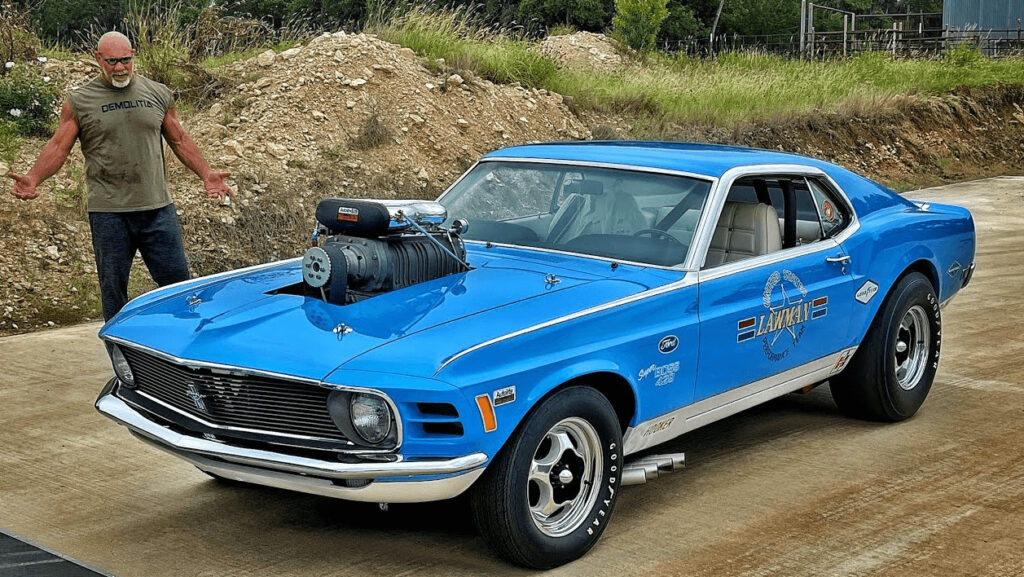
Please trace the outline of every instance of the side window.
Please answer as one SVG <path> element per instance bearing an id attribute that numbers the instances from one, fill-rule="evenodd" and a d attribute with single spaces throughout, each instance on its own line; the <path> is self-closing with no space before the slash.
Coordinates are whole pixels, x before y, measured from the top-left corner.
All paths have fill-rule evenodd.
<path id="1" fill-rule="evenodd" d="M 800 176 L 765 175 L 745 177 L 734 182 L 730 189 L 705 259 L 704 267 L 708 268 L 793 247 L 809 244 L 835 235 L 851 221 L 849 209 L 827 185 L 817 179 Z M 795 211 L 786 205 L 788 199 L 795 204 Z M 787 212 L 793 215 L 791 222 L 787 222 Z M 765 218 L 766 214 L 771 214 L 773 218 Z"/>
<path id="2" fill-rule="evenodd" d="M 771 187 L 767 177 L 749 177 L 738 180 L 731 186 L 714 231 L 710 245 L 704 261 L 704 268 L 710 268 L 777 251 L 782 249 L 782 238 L 779 214 L 771 195 Z M 778 207 L 782 207 L 782 194 L 780 190 L 778 202 Z"/>
<path id="3" fill-rule="evenodd" d="M 845 204 L 837 200 L 836 195 L 823 183 L 813 178 L 806 181 L 815 204 L 823 233 L 825 238 L 829 238 L 838 234 L 850 223 L 852 219 Z"/>
<path id="4" fill-rule="evenodd" d="M 820 240 L 824 238 L 815 201 L 805 179 L 801 178 L 784 179 L 792 188 L 796 205 L 796 220 L 794 245 L 798 246 L 806 244 Z M 780 219 L 780 226 L 785 226 L 785 208 L 782 189 L 782 180 L 773 181 L 774 186 L 769 187 L 773 204 L 776 208 Z"/>

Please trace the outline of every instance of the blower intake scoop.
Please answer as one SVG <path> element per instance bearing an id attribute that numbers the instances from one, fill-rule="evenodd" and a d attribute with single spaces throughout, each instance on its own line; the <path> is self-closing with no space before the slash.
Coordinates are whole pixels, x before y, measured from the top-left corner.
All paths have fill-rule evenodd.
<path id="1" fill-rule="evenodd" d="M 318 205 L 316 212 L 316 220 L 331 234 L 345 234 L 367 238 L 374 238 L 387 234 L 405 231 L 413 228 L 410 220 L 426 228 L 437 228 L 447 219 L 447 212 L 445 207 L 434 201 L 391 200 L 323 199 Z"/>

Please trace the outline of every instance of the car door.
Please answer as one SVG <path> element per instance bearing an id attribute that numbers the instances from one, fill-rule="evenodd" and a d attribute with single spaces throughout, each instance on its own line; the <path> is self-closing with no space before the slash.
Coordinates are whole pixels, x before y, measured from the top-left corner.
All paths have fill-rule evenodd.
<path id="1" fill-rule="evenodd" d="M 821 225 L 823 205 L 834 223 L 841 214 L 849 225 L 852 213 L 847 204 L 829 195 L 826 205 L 811 193 L 807 179 L 802 174 L 738 174 L 720 207 L 714 237 L 735 233 L 746 225 L 741 222 L 725 223 L 726 213 L 753 202 L 764 214 L 771 203 L 770 218 L 778 215 L 781 225 L 766 234 L 779 234 L 782 240 L 751 255 L 733 255 L 722 262 L 713 237 L 699 275 L 700 348 L 694 401 L 730 394 L 715 406 L 790 383 L 821 368 L 822 362 L 836 363 L 835 355 L 847 347 L 847 317 L 854 301 L 851 277 L 847 272 L 849 257 L 834 236 L 840 229 L 832 225 L 829 236 Z"/>

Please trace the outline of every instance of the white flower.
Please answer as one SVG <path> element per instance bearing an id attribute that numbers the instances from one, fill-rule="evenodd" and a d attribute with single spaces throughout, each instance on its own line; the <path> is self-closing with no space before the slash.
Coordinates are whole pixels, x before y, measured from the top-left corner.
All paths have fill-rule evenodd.
<path id="1" fill-rule="evenodd" d="M 8 112 L 11 116 L 18 117 L 22 114 L 22 110 L 16 108 L 12 108 Z"/>
<path id="2" fill-rule="evenodd" d="M 37 59 L 40 63 L 44 63 L 47 62 L 47 58 L 44 56 L 38 56 Z"/>
<path id="3" fill-rule="evenodd" d="M 52 79 L 50 76 L 46 75 L 42 76 L 43 83 L 49 83 Z"/>
<path id="4" fill-rule="evenodd" d="M 15 66 L 15 62 L 11 61 L 9 61 L 5 63 L 5 68 L 7 69 L 11 69 Z"/>

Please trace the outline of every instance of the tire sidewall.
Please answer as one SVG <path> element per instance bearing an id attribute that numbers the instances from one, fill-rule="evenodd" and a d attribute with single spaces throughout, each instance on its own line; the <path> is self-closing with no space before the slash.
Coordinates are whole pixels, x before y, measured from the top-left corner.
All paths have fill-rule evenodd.
<path id="1" fill-rule="evenodd" d="M 920 408 L 929 392 L 938 367 L 941 344 L 941 320 L 940 305 L 930 282 L 917 272 L 905 278 L 900 284 L 900 290 L 886 311 L 886 322 L 882 352 L 884 356 L 883 375 L 881 382 L 883 398 L 887 399 L 886 408 L 892 418 L 900 420 L 910 417 Z M 927 363 L 917 385 L 910 390 L 904 390 L 899 384 L 896 374 L 896 364 L 893 352 L 895 348 L 901 322 L 908 311 L 916 305 L 924 309 L 931 334 Z"/>
<path id="2" fill-rule="evenodd" d="M 560 565 L 580 557 L 596 543 L 610 519 L 620 488 L 622 467 L 621 432 L 612 407 L 605 397 L 596 390 L 584 387 L 572 387 L 561 391 L 546 400 L 527 419 L 514 444 L 507 448 L 512 449 L 508 484 L 511 521 L 519 538 L 523 540 L 521 550 L 534 552 L 536 556 L 530 564 L 538 568 L 546 568 Z M 567 535 L 555 537 L 544 534 L 535 524 L 529 506 L 527 487 L 529 470 L 535 451 L 548 431 L 558 423 L 569 416 L 584 419 L 595 429 L 601 442 L 602 460 L 601 483 L 597 497 L 581 525 Z"/>

